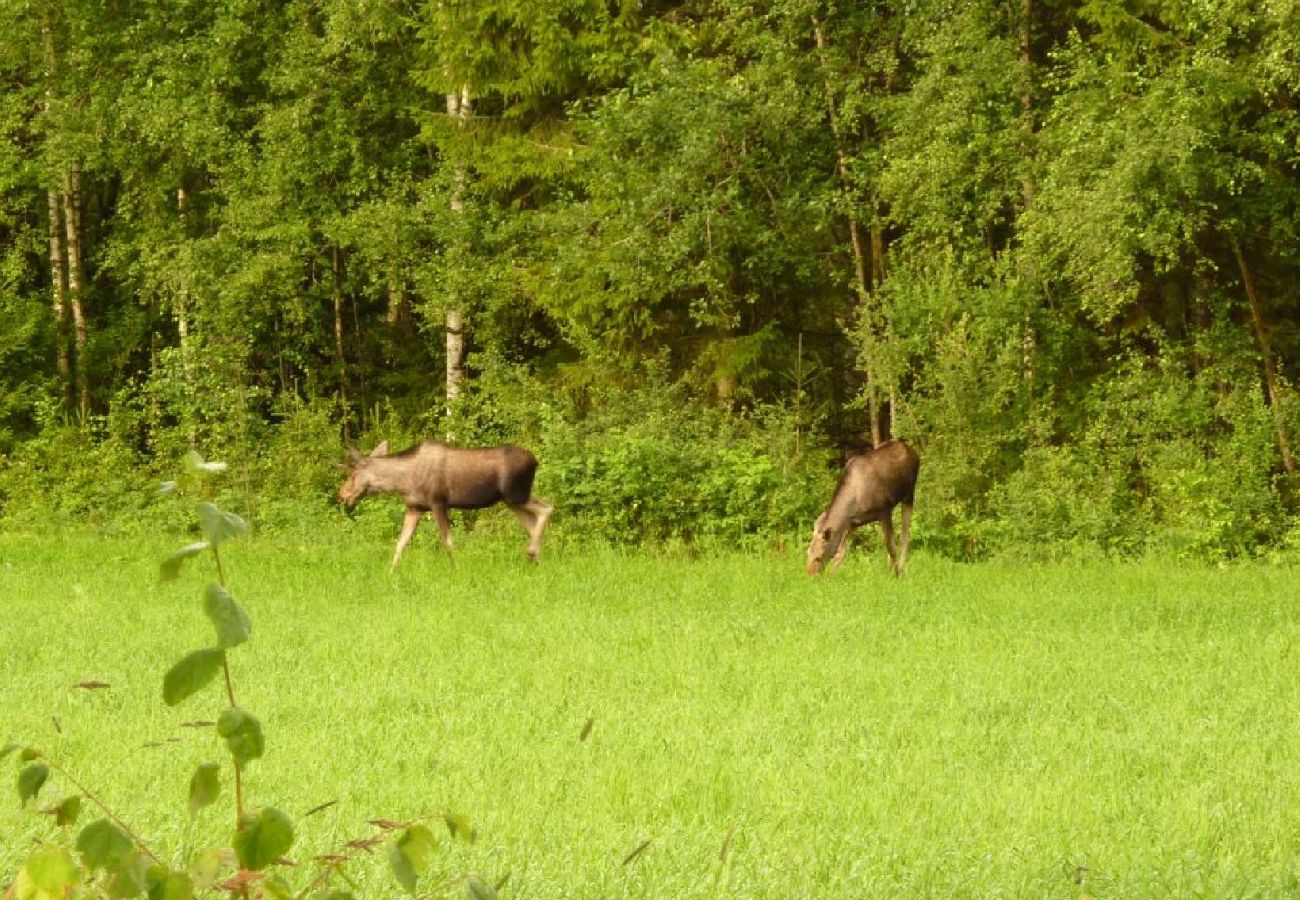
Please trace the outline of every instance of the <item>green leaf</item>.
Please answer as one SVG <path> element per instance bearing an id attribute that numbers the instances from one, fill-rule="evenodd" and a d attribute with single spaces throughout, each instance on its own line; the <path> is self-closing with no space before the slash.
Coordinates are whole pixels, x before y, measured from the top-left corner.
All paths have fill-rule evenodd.
<path id="1" fill-rule="evenodd" d="M 212 546 L 205 540 L 188 545 L 173 553 L 161 563 L 159 577 L 162 582 L 172 581 L 179 577 L 182 564 L 186 559 L 206 551 Z"/>
<path id="2" fill-rule="evenodd" d="M 86 865 L 92 869 L 109 868 L 121 864 L 131 852 L 134 845 L 132 839 L 120 828 L 107 819 L 100 819 L 84 827 L 76 840 L 76 847 Z"/>
<path id="3" fill-rule="evenodd" d="M 233 839 L 233 846 L 242 868 L 255 871 L 264 869 L 288 851 L 294 840 L 293 827 L 287 815 L 277 809 L 268 807 L 255 814 L 245 814 Z"/>
<path id="4" fill-rule="evenodd" d="M 167 706 L 174 706 L 196 693 L 213 680 L 221 669 L 225 658 L 224 651 L 218 648 L 206 648 L 190 653 L 175 664 L 164 676 L 163 697 Z"/>
<path id="5" fill-rule="evenodd" d="M 198 766 L 190 782 L 188 801 L 189 811 L 191 817 L 195 816 L 200 810 L 216 801 L 220 793 L 220 767 L 218 763 L 212 762 L 204 762 Z"/>
<path id="6" fill-rule="evenodd" d="M 201 528 L 206 538 L 213 546 L 218 546 L 224 539 L 248 532 L 248 525 L 244 520 L 235 514 L 223 511 L 211 503 L 204 502 L 198 505 L 198 515 Z"/>
<path id="7" fill-rule="evenodd" d="M 46 844 L 37 848 L 26 861 L 16 880 L 15 889 L 16 896 L 25 900 L 55 900 L 66 896 L 70 888 L 76 884 L 81 875 L 74 858 L 66 848 Z"/>
<path id="8" fill-rule="evenodd" d="M 205 613 L 216 629 L 219 647 L 224 649 L 236 646 L 248 640 L 251 634 L 251 622 L 246 612 L 233 598 L 224 587 L 216 583 L 209 583 L 206 588 L 204 605 Z"/>
<path id="9" fill-rule="evenodd" d="M 54 810 L 56 825 L 63 827 L 73 824 L 79 815 L 82 807 L 82 799 L 80 795 L 71 795 L 59 803 Z"/>
<path id="10" fill-rule="evenodd" d="M 470 874 L 466 880 L 465 887 L 466 895 L 473 900 L 497 900 L 499 891 L 493 886 L 485 882 L 475 874 Z"/>
<path id="11" fill-rule="evenodd" d="M 131 898 L 138 897 L 146 891 L 148 883 L 148 874 L 151 868 L 149 859 L 142 853 L 134 849 L 118 863 L 107 868 L 107 895 L 111 898 Z"/>
<path id="12" fill-rule="evenodd" d="M 202 891 L 208 889 L 214 884 L 222 869 L 222 847 L 211 847 L 204 850 L 195 857 L 190 867 L 190 872 L 195 887 Z"/>
<path id="13" fill-rule="evenodd" d="M 20 800 L 20 806 L 25 805 L 28 801 L 36 796 L 48 778 L 50 770 L 47 764 L 41 763 L 31 763 L 24 767 L 18 775 L 17 784 Z"/>
<path id="14" fill-rule="evenodd" d="M 239 765 L 261 757 L 264 751 L 264 738 L 259 720 L 251 714 L 237 707 L 230 707 L 223 711 L 218 720 L 217 727 L 218 734 L 225 739 L 230 752 Z"/>
<path id="15" fill-rule="evenodd" d="M 388 859 L 395 878 L 402 887 L 411 894 L 415 893 L 418 876 L 413 867 L 410 860 L 394 840 L 388 847 L 387 852 Z"/>
<path id="16" fill-rule="evenodd" d="M 160 865 L 154 865 L 149 868 L 146 879 L 148 900 L 193 900 L 194 894 L 194 886 L 190 878 L 186 874 L 170 871 Z"/>
<path id="17" fill-rule="evenodd" d="M 428 870 L 432 856 L 436 848 L 436 840 L 430 830 L 425 826 L 416 824 L 407 828 L 389 845 L 388 854 L 390 865 L 397 880 L 408 892 L 414 893 L 417 881 Z"/>

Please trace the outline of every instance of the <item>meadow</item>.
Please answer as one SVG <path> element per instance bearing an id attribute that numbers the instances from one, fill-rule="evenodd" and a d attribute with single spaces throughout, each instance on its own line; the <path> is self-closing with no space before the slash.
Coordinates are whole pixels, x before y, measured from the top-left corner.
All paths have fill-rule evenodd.
<path id="1" fill-rule="evenodd" d="M 797 554 L 739 553 L 697 557 L 555 545 L 536 568 L 522 562 L 522 543 L 461 535 L 454 566 L 436 550 L 430 531 L 419 536 L 397 573 L 386 573 L 391 540 L 243 538 L 226 553 L 231 590 L 253 617 L 253 641 L 231 652 L 239 702 L 263 718 L 268 753 L 248 769 L 249 802 L 282 807 L 298 820 L 297 865 L 374 831 L 366 820 L 458 812 L 479 830 L 476 844 L 444 843 L 429 881 L 473 871 L 516 898 L 873 897 L 1295 897 L 1300 890 L 1300 623 L 1293 569 L 1244 564 L 1220 569 L 1159 562 L 1039 566 L 952 563 L 919 550 L 904 580 L 887 576 L 881 557 L 855 553 L 836 576 L 808 579 Z M 171 710 L 161 703 L 162 674 L 181 654 L 211 641 L 200 598 L 209 568 L 196 560 L 174 584 L 157 583 L 157 563 L 178 541 L 0 535 L 0 738 L 41 745 L 173 860 L 230 837 L 229 797 L 190 821 L 184 807 L 189 776 L 199 761 L 223 758 L 214 733 L 179 723 L 216 716 L 224 702 L 215 686 Z M 18 807 L 9 757 L 0 807 L 0 886 L 10 880 L 34 837 L 51 834 L 49 818 Z M 398 896 L 381 849 L 352 868 L 363 897 Z M 74 687 L 90 679 L 109 684 L 98 691 Z"/>

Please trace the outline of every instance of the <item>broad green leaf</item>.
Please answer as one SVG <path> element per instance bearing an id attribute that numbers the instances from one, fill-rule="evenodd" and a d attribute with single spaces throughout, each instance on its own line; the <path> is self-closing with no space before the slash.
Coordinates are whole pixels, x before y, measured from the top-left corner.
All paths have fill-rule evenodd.
<path id="1" fill-rule="evenodd" d="M 122 900 L 141 896 L 146 891 L 148 883 L 148 874 L 151 867 L 149 859 L 142 853 L 134 849 L 118 863 L 107 868 L 106 884 L 108 897 Z"/>
<path id="2" fill-rule="evenodd" d="M 210 847 L 197 855 L 191 864 L 190 873 L 195 887 L 201 891 L 205 891 L 215 883 L 221 871 L 222 865 L 222 848 L 216 847 Z"/>
<path id="3" fill-rule="evenodd" d="M 219 545 L 224 539 L 248 532 L 248 525 L 242 518 L 234 514 L 221 510 L 213 504 L 205 502 L 198 505 L 198 515 L 202 531 L 207 540 L 214 546 Z"/>
<path id="4" fill-rule="evenodd" d="M 237 707 L 230 707 L 223 711 L 218 720 L 217 727 L 218 734 L 225 739 L 229 750 L 238 764 L 242 765 L 263 755 L 264 749 L 264 738 L 259 720 L 251 714 Z"/>
<path id="5" fill-rule="evenodd" d="M 31 761 L 39 758 L 43 755 L 39 749 L 32 747 L 26 747 L 21 750 L 20 757 L 20 761 L 25 762 Z"/>
<path id="6" fill-rule="evenodd" d="M 498 891 L 494 886 L 484 881 L 475 874 L 470 874 L 466 880 L 465 887 L 466 895 L 473 900 L 498 900 Z"/>
<path id="7" fill-rule="evenodd" d="M 388 849 L 388 857 L 395 876 L 401 885 L 408 891 L 414 893 L 417 881 L 428 870 L 432 856 L 436 848 L 436 840 L 430 830 L 425 826 L 416 824 L 409 827 L 393 840 Z"/>
<path id="8" fill-rule="evenodd" d="M 413 867 L 410 860 L 402 851 L 395 840 L 388 845 L 387 852 L 389 863 L 395 878 L 402 887 L 410 893 L 414 894 L 418 880 L 418 876 Z"/>
<path id="9" fill-rule="evenodd" d="M 108 868 L 119 864 L 125 860 L 133 848 L 133 843 L 130 837 L 120 828 L 107 819 L 100 819 L 84 827 L 76 840 L 76 847 L 86 865 L 91 869 Z"/>
<path id="10" fill-rule="evenodd" d="M 191 817 L 195 816 L 198 811 L 216 801 L 220 793 L 220 767 L 218 763 L 212 762 L 204 762 L 198 766 L 190 782 L 188 801 L 189 812 Z"/>
<path id="11" fill-rule="evenodd" d="M 82 807 L 82 799 L 80 795 L 71 795 L 59 803 L 54 810 L 56 824 L 61 827 L 73 824 L 79 815 Z"/>
<path id="12" fill-rule="evenodd" d="M 197 451 L 191 450 L 185 455 L 185 460 L 187 464 L 191 469 L 208 473 L 217 473 L 224 472 L 228 467 L 226 463 L 217 461 L 206 461 Z"/>
<path id="13" fill-rule="evenodd" d="M 148 900 L 193 900 L 194 894 L 194 886 L 190 878 L 183 873 L 169 871 L 160 865 L 154 865 L 149 868 L 146 879 Z"/>
<path id="14" fill-rule="evenodd" d="M 41 763 L 31 763 L 21 769 L 18 776 L 17 785 L 20 798 L 20 807 L 36 796 L 48 778 L 50 770 L 47 764 Z"/>
<path id="15" fill-rule="evenodd" d="M 292 900 L 295 893 L 283 877 L 277 875 L 264 879 L 261 884 L 265 896 L 274 900 Z"/>
<path id="16" fill-rule="evenodd" d="M 169 582 L 178 578 L 183 562 L 187 559 L 208 550 L 211 545 L 206 541 L 200 541 L 186 546 L 175 552 L 165 559 L 160 565 L 159 579 L 163 582 Z"/>
<path id="17" fill-rule="evenodd" d="M 287 815 L 277 809 L 268 807 L 255 814 L 245 814 L 233 839 L 233 847 L 242 868 L 255 871 L 259 871 L 267 867 L 290 849 L 294 839 L 293 827 Z"/>
<path id="18" fill-rule="evenodd" d="M 216 629 L 219 647 L 224 649 L 236 646 L 248 640 L 251 634 L 251 622 L 248 615 L 222 585 L 215 583 L 209 583 L 206 588 L 204 605 L 205 613 Z"/>
<path id="19" fill-rule="evenodd" d="M 46 844 L 35 849 L 19 873 L 15 885 L 15 895 L 21 900 L 54 900 L 65 897 L 80 878 L 80 872 L 75 860 L 67 849 L 56 845 Z"/>
<path id="20" fill-rule="evenodd" d="M 212 681 L 221 670 L 224 659 L 224 651 L 218 648 L 205 648 L 189 654 L 176 663 L 164 676 L 163 697 L 167 706 L 174 706 L 196 693 Z"/>

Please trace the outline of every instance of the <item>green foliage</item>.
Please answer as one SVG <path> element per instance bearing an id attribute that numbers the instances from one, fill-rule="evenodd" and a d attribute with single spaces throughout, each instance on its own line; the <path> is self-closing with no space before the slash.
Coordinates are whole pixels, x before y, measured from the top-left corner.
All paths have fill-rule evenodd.
<path id="1" fill-rule="evenodd" d="M 215 802 L 219 797 L 221 788 L 219 764 L 212 762 L 206 762 L 199 765 L 191 779 L 188 802 L 190 815 L 195 816 L 199 811 Z"/>
<path id="2" fill-rule="evenodd" d="M 143 490 L 200 444 L 242 461 L 199 525 L 214 547 L 242 525 L 307 533 L 325 526 L 341 440 L 452 435 L 458 442 L 516 441 L 544 451 L 542 471 L 573 530 L 618 541 L 783 539 L 822 499 L 822 464 L 893 434 L 923 449 L 921 539 L 955 557 L 1045 548 L 1240 556 L 1281 546 L 1294 517 L 1300 339 L 1300 180 L 1296 176 L 1299 24 L 1289 4 L 1084 2 L 828 4 L 803 0 L 627 3 L 562 2 L 210 4 L 165 0 L 130 9 L 78 2 L 34 10 L 13 0 L 0 37 L 0 513 L 6 526 L 193 530 L 189 503 Z M 1133 367 L 1159 373 L 1159 397 L 1200 428 L 1143 429 L 1144 445 L 1094 432 L 1094 422 L 1132 408 Z M 456 403 L 445 403 L 446 314 L 463 313 L 469 379 Z M 393 526 L 384 512 L 365 511 L 339 529 L 377 535 Z M 1053 497 L 1043 482 L 1100 478 L 1103 489 Z M 1218 473 L 1240 459 L 1248 479 L 1241 491 Z"/>
<path id="3" fill-rule="evenodd" d="M 288 817 L 278 809 L 267 807 L 255 813 L 247 813 L 241 818 L 233 839 L 233 846 L 242 868 L 254 871 L 265 869 L 289 850 L 294 840 L 294 829 Z"/>
<path id="4" fill-rule="evenodd" d="M 85 826 L 77 837 L 76 848 L 86 866 L 91 869 L 113 869 L 125 861 L 134 848 L 134 843 L 128 835 L 107 819 L 100 819 Z"/>
<path id="5" fill-rule="evenodd" d="M 193 695 L 212 682 L 221 671 L 226 662 L 225 651 L 219 648 L 204 648 L 190 653 L 177 662 L 165 675 L 163 683 L 163 700 L 169 706 L 174 706 Z"/>

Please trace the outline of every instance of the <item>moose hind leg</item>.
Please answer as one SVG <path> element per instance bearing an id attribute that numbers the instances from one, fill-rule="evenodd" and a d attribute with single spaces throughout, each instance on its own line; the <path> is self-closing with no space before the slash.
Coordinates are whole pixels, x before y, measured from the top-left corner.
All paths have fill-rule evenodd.
<path id="1" fill-rule="evenodd" d="M 892 519 L 892 510 L 880 519 L 887 554 L 890 568 L 896 574 L 901 571 L 898 564 L 895 546 Z"/>
<path id="2" fill-rule="evenodd" d="M 529 535 L 529 541 L 527 551 L 530 560 L 536 561 L 540 554 L 542 533 L 553 511 L 553 507 L 549 504 L 534 497 L 530 497 L 527 502 L 517 505 L 512 505 L 511 508 Z"/>
<path id="3" fill-rule="evenodd" d="M 419 524 L 422 513 L 418 510 L 408 508 L 405 514 L 403 528 L 398 540 L 389 570 L 395 569 L 403 553 L 413 536 Z"/>
<path id="4" fill-rule="evenodd" d="M 910 529 L 913 507 L 911 503 L 902 503 L 901 530 L 897 568 L 898 575 L 903 575 L 908 553 L 910 535 Z"/>
<path id="5" fill-rule="evenodd" d="M 440 532 L 442 542 L 450 556 L 453 548 L 453 543 L 450 523 L 446 507 L 442 506 L 435 506 L 432 511 Z"/>

